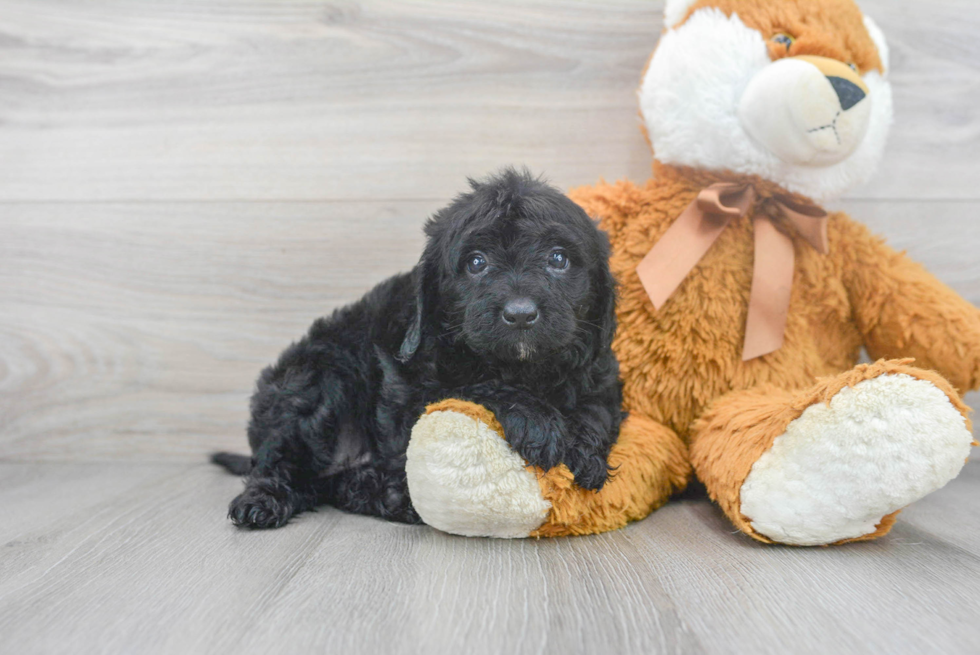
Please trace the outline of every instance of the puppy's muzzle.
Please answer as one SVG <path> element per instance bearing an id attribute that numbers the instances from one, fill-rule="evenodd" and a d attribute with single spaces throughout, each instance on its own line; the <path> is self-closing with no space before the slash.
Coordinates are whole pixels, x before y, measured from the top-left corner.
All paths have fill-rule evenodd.
<path id="1" fill-rule="evenodd" d="M 820 56 L 797 56 L 776 60 L 752 77 L 739 101 L 738 116 L 743 127 L 756 144 L 785 162 L 798 165 L 829 166 L 844 160 L 858 147 L 867 132 L 871 111 L 871 99 L 868 86 L 857 72 L 841 61 Z"/>
<path id="2" fill-rule="evenodd" d="M 536 304 L 530 298 L 517 298 L 507 302 L 503 308 L 501 316 L 504 323 L 509 327 L 516 329 L 528 329 L 539 319 L 539 312 Z"/>

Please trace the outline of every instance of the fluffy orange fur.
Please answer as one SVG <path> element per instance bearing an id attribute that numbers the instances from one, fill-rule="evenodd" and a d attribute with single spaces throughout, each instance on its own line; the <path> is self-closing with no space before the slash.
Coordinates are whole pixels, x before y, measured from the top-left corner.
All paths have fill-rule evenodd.
<path id="1" fill-rule="evenodd" d="M 687 447 L 672 431 L 661 425 L 635 415 L 624 422 L 617 442 L 611 450 L 609 462 L 616 472 L 598 493 L 575 486 L 573 475 L 564 464 L 546 472 L 536 467 L 527 467 L 537 477 L 542 494 L 553 505 L 545 522 L 529 536 L 536 537 L 550 537 L 598 533 L 620 528 L 631 521 L 643 518 L 666 501 L 672 491 L 684 488 L 690 476 L 691 468 Z M 492 412 L 481 405 L 457 399 L 447 399 L 428 406 L 424 412 L 453 411 L 482 422 L 504 438 L 503 428 Z"/>
<path id="2" fill-rule="evenodd" d="M 786 192 L 764 179 L 675 167 L 654 162 L 654 178 L 642 185 L 624 181 L 574 189 L 569 195 L 591 215 L 599 218 L 612 244 L 611 266 L 620 284 L 617 312 L 620 326 L 614 343 L 624 382 L 624 404 L 630 415 L 611 459 L 618 468 L 612 481 L 598 495 L 573 487 L 568 470 L 561 466 L 540 476 L 542 493 L 554 504 L 548 522 L 536 534 L 549 536 L 603 531 L 644 516 L 685 485 L 689 464 L 736 527 L 762 542 L 770 540 L 756 533 L 740 510 L 739 491 L 754 462 L 807 406 L 826 401 L 842 388 L 885 373 L 903 373 L 934 383 L 966 417 L 968 411 L 957 393 L 980 387 L 980 311 L 901 253 L 896 252 L 843 213 L 832 213 L 829 220 L 829 254 L 820 255 L 772 210 L 766 199 Z M 770 42 L 771 57 L 818 55 L 855 63 L 862 72 L 882 68 L 881 60 L 853 0 L 699 0 L 686 15 L 706 6 L 734 13 L 768 39 L 780 32 L 795 38 L 790 48 Z M 751 183 L 760 199 L 746 216 L 732 221 L 659 312 L 654 308 L 636 274 L 636 266 L 702 188 L 716 182 Z M 795 269 L 784 343 L 777 352 L 745 362 L 741 358 L 754 257 L 753 217 L 760 210 L 794 240 Z M 888 532 L 895 520 L 895 514 L 884 517 L 875 532 L 856 540 L 876 538 Z M 856 367 L 862 345 L 874 359 L 891 360 Z"/>
<path id="3" fill-rule="evenodd" d="M 717 181 L 752 182 L 763 200 L 781 190 L 760 179 L 655 164 L 655 178 L 641 186 L 626 182 L 572 190 L 571 196 L 591 214 L 599 217 L 612 242 L 611 266 L 620 283 L 619 330 L 614 346 L 622 366 L 625 409 L 668 426 L 690 445 L 693 456 L 694 470 L 735 525 L 758 539 L 740 513 L 737 493 L 752 464 L 784 430 L 801 391 L 813 386 L 818 378 L 835 379 L 854 368 L 863 344 L 874 358 L 912 356 L 920 366 L 940 372 L 952 385 L 935 376 L 956 407 L 963 407 L 954 388 L 974 389 L 980 381 L 980 311 L 903 255 L 896 252 L 842 213 L 831 214 L 829 225 L 830 254 L 817 254 L 790 226 L 774 218 L 793 239 L 796 261 L 790 309 L 782 348 L 772 354 L 743 363 L 740 356 L 750 288 L 754 246 L 751 218 L 766 205 L 760 203 L 742 219 L 734 220 L 661 310 L 653 308 L 636 274 L 636 265 L 702 188 Z M 776 417 L 745 430 L 763 409 Z M 918 377 L 936 375 L 904 365 L 904 369 Z M 727 418 L 718 424 L 708 419 L 720 412 Z"/>
<path id="4" fill-rule="evenodd" d="M 709 490 L 712 499 L 716 501 L 739 529 L 761 541 L 771 541 L 755 532 L 749 521 L 740 511 L 739 492 L 753 465 L 772 445 L 776 437 L 784 433 L 791 422 L 800 417 L 807 408 L 817 403 L 828 403 L 842 389 L 885 374 L 904 374 L 930 382 L 945 392 L 955 407 L 968 420 L 969 411 L 947 381 L 935 372 L 915 368 L 909 365 L 913 360 L 881 360 L 873 364 L 861 365 L 835 376 L 820 379 L 808 389 L 793 391 L 766 384 L 742 391 L 732 392 L 718 399 L 694 424 L 691 457 L 700 479 Z M 884 519 L 873 536 L 880 536 L 886 532 Z M 894 515 L 889 515 L 886 528 L 894 524 Z"/>
<path id="5" fill-rule="evenodd" d="M 965 417 L 968 411 L 954 388 L 975 389 L 980 381 L 980 312 L 914 263 L 841 213 L 832 214 L 829 228 L 830 254 L 821 255 L 779 218 L 773 218 L 792 238 L 797 259 L 784 346 L 772 354 L 743 363 L 741 356 L 754 250 L 751 217 L 766 206 L 761 200 L 744 218 L 733 221 L 661 310 L 654 309 L 634 270 L 641 259 L 703 187 L 718 181 L 751 182 L 762 200 L 785 191 L 761 179 L 655 165 L 656 177 L 641 187 L 628 182 L 576 189 L 569 194 L 591 214 L 600 217 L 612 244 L 611 266 L 620 283 L 618 308 L 619 329 L 614 345 L 622 367 L 625 407 L 631 414 L 609 459 L 616 473 L 599 494 L 576 487 L 566 466 L 546 472 L 536 470 L 543 495 L 553 504 L 547 521 L 532 536 L 583 534 L 612 530 L 647 515 L 685 486 L 692 466 L 712 497 L 740 530 L 761 541 L 770 541 L 754 531 L 740 510 L 739 491 L 754 462 L 807 406 L 828 400 L 841 388 L 887 373 L 903 373 L 935 383 Z M 874 357 L 914 356 L 928 370 L 912 367 L 912 358 L 855 367 L 863 343 Z M 492 413 L 481 407 L 439 406 L 431 408 L 460 410 L 502 432 Z M 882 536 L 894 524 L 894 515 L 883 519 L 877 531 L 860 539 Z"/>
<path id="6" fill-rule="evenodd" d="M 623 422 L 618 440 L 611 450 L 609 462 L 614 472 L 603 488 L 597 492 L 589 491 L 575 485 L 570 471 L 563 464 L 547 472 L 535 468 L 543 496 L 553 504 L 545 523 L 530 535 L 538 538 L 603 532 L 623 527 L 629 522 L 643 518 L 666 501 L 672 493 L 686 487 L 691 470 L 687 448 L 674 432 L 662 425 L 638 415 L 632 415 Z"/>
<path id="7" fill-rule="evenodd" d="M 854 63 L 862 73 L 874 69 L 882 71 L 882 63 L 875 45 L 865 29 L 861 12 L 853 0 L 783 0 L 779 3 L 763 0 L 698 0 L 687 12 L 687 17 L 697 10 L 707 7 L 717 8 L 729 16 L 736 12 L 745 25 L 760 32 L 768 43 L 770 57 L 774 60 L 787 56 L 810 55 L 822 56 L 848 63 Z M 772 41 L 770 37 L 781 33 L 795 39 L 790 48 Z"/>
<path id="8" fill-rule="evenodd" d="M 796 262 L 791 302 L 783 346 L 770 355 L 743 363 L 741 353 L 751 280 L 754 247 L 752 218 L 760 203 L 743 218 L 733 221 L 660 311 L 653 307 L 635 272 L 638 263 L 703 187 L 719 181 L 753 182 L 761 199 L 780 192 L 776 186 L 754 178 L 657 165 L 654 178 L 641 187 L 628 182 L 576 189 L 569 194 L 592 215 L 598 216 L 612 243 L 611 267 L 620 284 L 618 308 L 619 329 L 614 345 L 622 369 L 625 408 L 661 422 L 689 441 L 693 423 L 713 400 L 731 391 L 769 384 L 782 389 L 804 389 L 819 377 L 835 375 L 855 366 L 863 343 L 873 358 L 915 357 L 918 365 L 941 372 L 960 390 L 975 388 L 980 380 L 980 312 L 904 255 L 897 253 L 841 212 L 831 214 L 828 230 L 830 253 L 822 256 L 780 219 L 773 219 L 793 238 Z"/>

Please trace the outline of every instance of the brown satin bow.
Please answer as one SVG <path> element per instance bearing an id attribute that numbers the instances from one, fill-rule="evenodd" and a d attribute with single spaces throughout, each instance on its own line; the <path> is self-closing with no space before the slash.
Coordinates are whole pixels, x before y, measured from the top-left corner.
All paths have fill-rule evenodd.
<path id="1" fill-rule="evenodd" d="M 755 204 L 756 192 L 750 184 L 716 183 L 702 190 L 638 265 L 637 270 L 640 280 L 656 308 L 660 309 L 720 235 L 732 219 L 742 217 Z M 757 211 L 753 219 L 755 257 L 742 360 L 747 361 L 778 350 L 782 346 L 789 305 L 794 267 L 794 252 L 791 238 L 775 226 L 765 211 Z M 775 196 L 769 200 L 778 210 L 819 253 L 826 254 L 828 249 L 826 212 L 816 206 L 797 203 L 789 196 Z"/>

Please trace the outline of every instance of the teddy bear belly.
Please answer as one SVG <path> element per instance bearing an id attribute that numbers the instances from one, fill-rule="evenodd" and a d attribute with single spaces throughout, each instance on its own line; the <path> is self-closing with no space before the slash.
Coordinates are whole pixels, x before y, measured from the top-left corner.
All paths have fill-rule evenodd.
<path id="1" fill-rule="evenodd" d="M 850 315 L 846 297 L 827 302 L 827 289 L 838 286 L 826 280 L 822 289 L 814 288 L 798 275 L 795 283 L 783 345 L 777 352 L 743 363 L 742 346 L 750 280 L 744 280 L 745 289 L 706 284 L 703 274 L 682 285 L 658 312 L 646 298 L 624 293 L 620 299 L 618 336 L 614 344 L 624 382 L 624 406 L 627 411 L 643 414 L 670 427 L 686 440 L 692 423 L 714 399 L 730 391 L 746 389 L 768 383 L 787 389 L 805 388 L 818 377 L 834 375 L 852 368 L 858 360 L 862 343 L 859 331 L 845 317 Z"/>

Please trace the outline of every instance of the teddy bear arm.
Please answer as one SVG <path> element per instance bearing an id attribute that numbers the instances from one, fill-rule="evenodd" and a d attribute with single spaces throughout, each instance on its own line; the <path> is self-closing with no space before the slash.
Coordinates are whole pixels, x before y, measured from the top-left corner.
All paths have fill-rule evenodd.
<path id="1" fill-rule="evenodd" d="M 687 447 L 674 431 L 659 422 L 638 413 L 631 413 L 623 421 L 617 441 L 611 448 L 608 461 L 612 472 L 608 481 L 599 491 L 584 489 L 576 484 L 570 471 L 563 465 L 546 472 L 537 469 L 536 474 L 544 497 L 551 505 L 546 521 L 530 535 L 536 537 L 594 534 L 621 528 L 632 521 L 640 520 L 665 503 L 672 494 L 682 491 L 687 485 L 692 473 Z"/>
<path id="2" fill-rule="evenodd" d="M 691 474 L 687 447 L 674 431 L 657 422 L 634 413 L 624 420 L 617 440 L 608 455 L 613 474 L 599 492 L 577 486 L 570 470 L 564 464 L 546 471 L 529 465 L 504 440 L 504 429 L 493 413 L 482 405 L 457 399 L 448 399 L 429 406 L 413 428 L 406 455 L 406 476 L 413 505 L 425 522 L 446 532 L 474 536 L 517 537 L 549 537 L 598 533 L 620 528 L 644 517 L 667 500 L 671 494 L 683 490 Z"/>
<path id="3" fill-rule="evenodd" d="M 914 357 L 917 366 L 938 371 L 960 390 L 975 389 L 980 385 L 980 310 L 964 299 L 903 253 L 896 252 L 861 226 L 849 221 L 840 229 L 844 254 L 845 280 L 855 319 L 863 336 L 866 349 L 873 359 Z"/>

